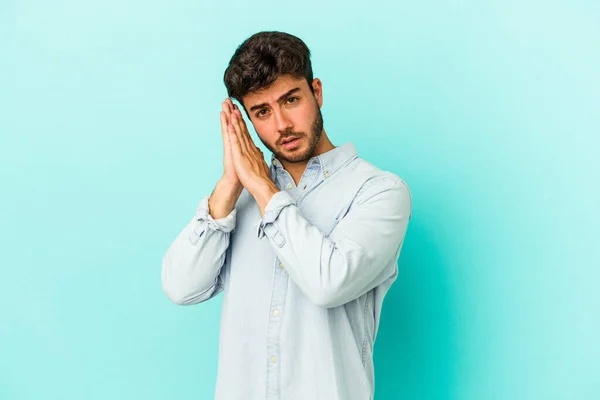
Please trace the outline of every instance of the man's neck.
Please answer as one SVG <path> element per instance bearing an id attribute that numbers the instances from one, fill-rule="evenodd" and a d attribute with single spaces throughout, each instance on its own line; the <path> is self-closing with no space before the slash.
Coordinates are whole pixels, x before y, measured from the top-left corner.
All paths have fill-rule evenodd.
<path id="1" fill-rule="evenodd" d="M 305 161 L 296 163 L 285 162 L 281 162 L 284 169 L 291 175 L 294 182 L 297 186 L 301 179 L 308 164 L 309 159 Z M 328 138 L 324 130 L 323 132 L 320 141 L 312 156 L 314 157 L 329 151 L 335 148 L 335 147 Z"/>

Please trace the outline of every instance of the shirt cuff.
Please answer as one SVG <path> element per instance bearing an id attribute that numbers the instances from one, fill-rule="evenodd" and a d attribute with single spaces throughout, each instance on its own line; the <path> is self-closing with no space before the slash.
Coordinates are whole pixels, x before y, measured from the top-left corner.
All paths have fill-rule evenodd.
<path id="1" fill-rule="evenodd" d="M 236 219 L 236 209 L 234 208 L 226 217 L 215 219 L 211 216 L 209 212 L 208 201 L 210 196 L 205 196 L 200 202 L 196 209 L 196 213 L 195 216 L 198 221 L 205 221 L 209 227 L 215 230 L 220 231 L 226 233 L 230 232 L 235 229 Z"/>
<path id="2" fill-rule="evenodd" d="M 268 225 L 273 223 L 278 217 L 282 210 L 286 207 L 291 205 L 295 205 L 295 202 L 291 196 L 287 192 L 283 191 L 278 191 L 280 192 L 275 193 L 265 207 L 264 217 L 259 221 L 258 228 L 257 237 L 262 238 L 265 234 L 265 227 Z"/>

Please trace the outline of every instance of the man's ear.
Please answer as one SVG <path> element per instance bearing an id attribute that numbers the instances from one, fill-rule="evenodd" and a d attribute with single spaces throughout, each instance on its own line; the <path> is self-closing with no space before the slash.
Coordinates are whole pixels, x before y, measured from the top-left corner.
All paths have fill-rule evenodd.
<path id="1" fill-rule="evenodd" d="M 319 108 L 321 108 L 323 103 L 322 82 L 319 78 L 314 78 L 312 84 L 313 93 L 316 100 L 319 106 Z"/>

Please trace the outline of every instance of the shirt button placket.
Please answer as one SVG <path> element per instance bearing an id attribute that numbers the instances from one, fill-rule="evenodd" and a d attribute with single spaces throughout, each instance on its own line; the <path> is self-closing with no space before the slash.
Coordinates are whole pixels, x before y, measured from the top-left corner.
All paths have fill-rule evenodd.
<path id="1" fill-rule="evenodd" d="M 267 354 L 268 358 L 267 373 L 267 400 L 275 399 L 279 400 L 280 394 L 279 386 L 280 382 L 281 361 L 279 340 L 282 321 L 282 312 L 285 301 L 288 283 L 288 279 L 287 275 L 283 270 L 283 266 L 278 260 L 274 271 L 275 275 L 274 289 L 271 299 L 271 309 L 267 331 Z"/>

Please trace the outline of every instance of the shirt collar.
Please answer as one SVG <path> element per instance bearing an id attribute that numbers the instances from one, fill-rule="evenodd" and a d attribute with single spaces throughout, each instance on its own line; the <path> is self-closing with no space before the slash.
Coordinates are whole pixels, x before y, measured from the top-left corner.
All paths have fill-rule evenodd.
<path id="1" fill-rule="evenodd" d="M 332 175 L 342 167 L 358 156 L 356 148 L 352 142 L 348 142 L 312 158 L 308 161 L 307 168 L 312 168 L 319 166 L 323 174 L 326 178 Z M 271 164 L 277 169 L 284 169 L 273 153 L 271 157 Z"/>

